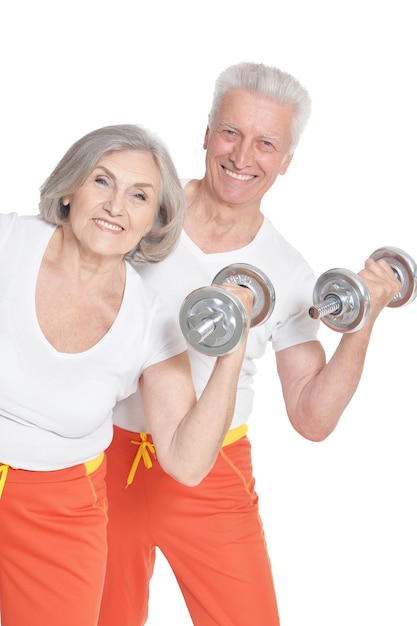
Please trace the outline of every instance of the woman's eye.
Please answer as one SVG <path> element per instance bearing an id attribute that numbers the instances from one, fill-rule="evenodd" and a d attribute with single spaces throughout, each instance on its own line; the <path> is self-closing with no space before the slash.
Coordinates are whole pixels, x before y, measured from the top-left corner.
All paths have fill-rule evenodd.
<path id="1" fill-rule="evenodd" d="M 95 179 L 96 182 L 101 185 L 107 185 L 107 181 L 104 177 L 100 176 L 97 176 Z"/>
<path id="2" fill-rule="evenodd" d="M 142 201 L 146 201 L 147 198 L 144 193 L 140 192 L 136 192 L 138 193 L 134 194 L 134 197 Z"/>

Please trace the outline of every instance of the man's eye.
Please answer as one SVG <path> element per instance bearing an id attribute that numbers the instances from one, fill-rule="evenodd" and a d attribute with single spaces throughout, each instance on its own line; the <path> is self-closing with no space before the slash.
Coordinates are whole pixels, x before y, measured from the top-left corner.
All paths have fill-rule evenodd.
<path id="1" fill-rule="evenodd" d="M 261 149 L 264 151 L 272 151 L 275 149 L 275 145 L 271 142 L 267 140 L 263 140 L 260 144 Z"/>

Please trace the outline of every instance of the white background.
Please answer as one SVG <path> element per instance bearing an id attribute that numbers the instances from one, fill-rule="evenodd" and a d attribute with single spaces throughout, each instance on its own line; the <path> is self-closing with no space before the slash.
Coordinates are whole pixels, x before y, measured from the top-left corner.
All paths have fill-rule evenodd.
<path id="1" fill-rule="evenodd" d="M 274 64 L 298 77 L 313 96 L 313 114 L 291 166 L 265 200 L 264 211 L 284 235 L 303 253 L 318 274 L 334 266 L 360 270 L 366 257 L 377 247 L 394 244 L 417 258 L 415 227 L 417 122 L 416 60 L 417 56 L 414 10 L 412 0 L 352 0 L 344 4 L 333 0 L 219 1 L 165 0 L 67 3 L 26 0 L 3 5 L 0 23 L 2 212 L 37 213 L 38 188 L 72 142 L 98 126 L 116 123 L 140 123 L 158 132 L 169 146 L 181 177 L 201 177 L 204 166 L 203 138 L 215 77 L 229 64 L 245 60 Z M 416 303 L 401 309 L 386 309 L 377 322 L 360 387 L 335 432 L 324 443 L 310 443 L 293 431 L 285 414 L 271 352 L 261 359 L 256 384 L 256 405 L 250 424 L 257 487 L 277 588 L 282 626 L 416 626 L 417 545 L 415 410 Z M 151 588 L 149 626 L 187 626 L 191 623 L 175 581 L 160 555 Z M 321 338 L 329 357 L 341 336 L 322 325 Z"/>

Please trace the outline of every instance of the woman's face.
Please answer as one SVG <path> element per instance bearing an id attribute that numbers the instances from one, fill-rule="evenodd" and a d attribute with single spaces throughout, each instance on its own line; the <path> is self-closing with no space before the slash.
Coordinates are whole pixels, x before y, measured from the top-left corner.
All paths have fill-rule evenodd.
<path id="1" fill-rule="evenodd" d="M 124 255 L 135 247 L 138 243 L 152 228 L 159 205 L 160 172 L 152 155 L 131 150 L 111 152 L 103 156 L 81 187 L 74 193 L 63 198 L 63 203 L 70 206 L 68 223 L 79 243 L 91 253 L 107 256 L 112 255 Z"/>

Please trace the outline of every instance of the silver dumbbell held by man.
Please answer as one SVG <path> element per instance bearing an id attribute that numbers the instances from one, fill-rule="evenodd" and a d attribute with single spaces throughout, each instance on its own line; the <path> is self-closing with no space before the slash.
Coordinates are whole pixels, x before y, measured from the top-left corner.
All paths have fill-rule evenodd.
<path id="1" fill-rule="evenodd" d="M 237 263 L 223 268 L 214 278 L 211 286 L 202 287 L 191 292 L 182 303 L 179 316 L 180 326 L 183 334 L 188 343 L 198 351 L 210 356 L 218 356 L 227 354 L 237 349 L 245 337 L 248 323 L 251 327 L 259 325 L 266 321 L 272 312 L 275 304 L 275 292 L 272 284 L 268 277 L 259 269 L 249 264 Z M 237 297 L 220 285 L 224 283 L 233 283 L 251 289 L 253 296 L 252 316 L 250 321 L 243 305 Z"/>
<path id="2" fill-rule="evenodd" d="M 319 318 L 331 329 L 347 333 L 356 331 L 363 327 L 368 320 L 370 311 L 370 296 L 369 291 L 365 283 L 358 274 L 346 269 L 337 268 L 327 271 L 319 277 L 315 285 L 313 295 L 313 305 L 309 310 L 310 316 L 315 319 Z M 397 247 L 383 247 L 378 249 L 369 257 L 376 261 L 382 259 L 388 263 L 401 284 L 400 290 L 387 307 L 399 307 L 412 302 L 417 297 L 417 264 L 407 253 Z"/>

